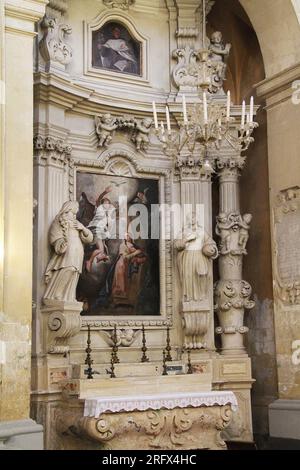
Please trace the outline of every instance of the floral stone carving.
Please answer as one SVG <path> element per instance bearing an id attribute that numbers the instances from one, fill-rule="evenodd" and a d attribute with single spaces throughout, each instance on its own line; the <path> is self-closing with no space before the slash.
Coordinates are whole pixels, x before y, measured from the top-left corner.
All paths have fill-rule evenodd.
<path id="1" fill-rule="evenodd" d="M 232 416 L 232 411 L 230 405 L 220 406 L 166 410 L 120 413 L 108 413 L 98 418 L 81 417 L 79 410 L 57 410 L 55 420 L 56 431 L 59 436 L 59 441 L 66 441 L 65 449 L 86 449 L 89 441 L 95 441 L 95 449 L 110 450 L 126 450 L 132 449 L 132 442 L 135 442 L 135 448 L 141 450 L 174 450 L 203 449 L 222 450 L 226 449 L 226 445 L 221 436 L 221 432 L 229 426 Z"/>

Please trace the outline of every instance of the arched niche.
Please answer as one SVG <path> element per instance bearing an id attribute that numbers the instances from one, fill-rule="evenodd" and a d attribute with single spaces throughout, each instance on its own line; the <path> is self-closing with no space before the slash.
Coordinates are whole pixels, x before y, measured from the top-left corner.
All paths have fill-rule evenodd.
<path id="1" fill-rule="evenodd" d="M 149 58 L 148 49 L 149 42 L 148 38 L 140 33 L 129 15 L 121 12 L 103 12 L 90 22 L 85 22 L 84 54 L 84 66 L 85 74 L 95 77 L 107 79 L 118 82 L 135 84 L 148 82 L 149 70 L 148 62 Z"/>

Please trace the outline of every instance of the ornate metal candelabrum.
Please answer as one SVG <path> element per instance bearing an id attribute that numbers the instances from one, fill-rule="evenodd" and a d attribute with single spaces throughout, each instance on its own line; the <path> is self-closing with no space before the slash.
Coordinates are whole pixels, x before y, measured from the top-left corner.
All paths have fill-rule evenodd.
<path id="1" fill-rule="evenodd" d="M 252 96 L 250 102 L 250 107 L 246 107 L 245 101 L 243 101 L 242 108 L 242 114 L 240 124 L 231 114 L 231 95 L 229 90 L 227 96 L 227 100 L 223 99 L 223 103 L 217 102 L 204 90 L 202 94 L 202 99 L 200 103 L 195 103 L 188 107 L 184 95 L 182 96 L 183 102 L 183 120 L 180 122 L 177 130 L 172 130 L 171 125 L 169 108 L 166 106 L 166 127 L 162 121 L 159 127 L 157 112 L 155 103 L 153 101 L 153 107 L 155 130 L 157 136 L 162 144 L 165 154 L 174 159 L 177 167 L 181 167 L 185 163 L 191 166 L 197 164 L 212 172 L 214 171 L 214 164 L 209 155 L 209 150 L 219 151 L 225 141 L 239 154 L 246 151 L 254 140 L 252 136 L 253 131 L 259 125 L 253 121 L 254 111 L 254 100 Z"/>

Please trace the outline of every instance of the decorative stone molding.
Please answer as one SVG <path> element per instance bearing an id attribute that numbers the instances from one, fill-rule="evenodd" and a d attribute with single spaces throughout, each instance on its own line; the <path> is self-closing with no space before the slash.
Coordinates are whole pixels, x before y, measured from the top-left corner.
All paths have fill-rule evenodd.
<path id="1" fill-rule="evenodd" d="M 40 25 L 43 36 L 39 43 L 39 49 L 41 56 L 45 62 L 46 72 L 49 72 L 51 65 L 58 65 L 63 70 L 65 70 L 65 66 L 71 62 L 73 54 L 71 46 L 65 41 L 67 36 L 69 36 L 72 32 L 71 26 L 60 21 L 60 19 L 51 17 L 45 16 Z"/>
<path id="2" fill-rule="evenodd" d="M 116 339 L 117 339 L 116 343 L 118 347 L 128 347 L 132 346 L 132 345 L 140 335 L 141 334 L 141 330 L 126 329 L 117 329 L 116 332 Z M 105 331 L 102 332 L 102 333 L 105 340 L 109 346 L 113 346 L 115 344 L 114 337 L 114 330 L 109 331 L 111 332 Z"/>
<path id="3" fill-rule="evenodd" d="M 108 147 L 112 142 L 115 131 L 124 131 L 128 134 L 131 141 L 134 142 L 138 151 L 147 151 L 149 144 L 149 136 L 153 122 L 151 118 L 145 118 L 141 120 L 138 120 L 133 117 L 124 116 L 120 117 L 114 117 L 109 113 L 101 115 L 95 117 L 96 132 L 99 141 L 98 144 L 99 147 Z"/>
<path id="4" fill-rule="evenodd" d="M 81 303 L 71 304 L 67 304 L 63 302 L 48 302 L 48 305 L 41 310 L 47 318 L 44 331 L 47 331 L 46 345 L 46 349 L 49 354 L 59 354 L 66 355 L 69 351 L 68 340 L 80 332 L 82 325 L 80 313 L 82 309 Z"/>
<path id="5" fill-rule="evenodd" d="M 68 11 L 68 0 L 49 0 L 49 2 L 47 6 L 59 12 L 63 15 Z"/>
<path id="6" fill-rule="evenodd" d="M 219 450 L 226 449 L 226 445 L 221 436 L 222 431 L 229 426 L 232 416 L 232 411 L 230 405 L 222 406 L 203 407 L 192 409 L 188 408 L 180 409 L 139 412 L 135 411 L 128 413 L 123 412 L 113 414 L 107 413 L 99 418 L 82 417 L 77 410 L 56 410 L 55 422 L 56 430 L 61 440 L 65 440 L 67 446 L 72 450 L 72 437 L 77 439 L 76 448 L 85 448 L 84 440 L 78 441 L 78 437 L 85 438 L 101 445 L 101 449 L 118 450 L 132 449 L 132 442 L 135 442 L 136 448 L 143 450 L 171 450 L 206 449 Z"/>
<path id="7" fill-rule="evenodd" d="M 300 231 L 299 227 L 300 221 L 300 187 L 293 187 L 280 192 L 276 199 L 274 210 L 274 231 L 275 238 L 274 242 L 275 248 L 275 278 L 274 282 L 275 298 L 279 300 L 283 305 L 290 306 L 300 305 L 300 270 L 299 266 L 300 260 Z"/>
<path id="8" fill-rule="evenodd" d="M 176 49 L 173 53 L 173 58 L 177 60 L 178 64 L 174 67 L 172 75 L 174 82 L 181 92 L 195 92 L 203 81 L 204 77 L 200 74 L 199 77 L 199 65 L 204 59 L 204 54 L 202 50 L 196 50 L 187 45 L 185 47 Z M 231 47 L 230 43 L 225 46 L 221 44 L 221 50 L 217 49 L 212 38 L 207 52 L 209 59 L 207 63 L 206 77 L 211 77 L 209 88 L 208 87 L 210 93 L 217 93 L 223 91 L 223 83 L 225 79 L 226 69 L 226 61 Z M 216 32 L 212 35 L 214 39 L 214 35 L 222 33 Z"/>
<path id="9" fill-rule="evenodd" d="M 59 166 L 63 166 L 70 163 L 69 162 L 72 151 L 72 147 L 64 141 L 50 136 L 45 137 L 38 134 L 33 138 L 34 157 L 39 163 L 46 162 L 49 164 L 54 164 Z"/>
<path id="10" fill-rule="evenodd" d="M 130 6 L 132 6 L 135 2 L 135 0 L 103 0 L 103 4 L 108 7 L 113 8 L 119 8 L 123 10 L 128 10 Z"/>
<path id="11" fill-rule="evenodd" d="M 198 307 L 195 311 L 182 311 L 183 322 L 184 336 L 184 348 L 188 350 L 198 350 L 207 348 L 206 338 L 205 337 L 208 331 L 209 323 L 209 316 L 210 312 L 209 309 L 206 311 L 202 310 Z M 187 307 L 186 310 L 193 310 Z"/>

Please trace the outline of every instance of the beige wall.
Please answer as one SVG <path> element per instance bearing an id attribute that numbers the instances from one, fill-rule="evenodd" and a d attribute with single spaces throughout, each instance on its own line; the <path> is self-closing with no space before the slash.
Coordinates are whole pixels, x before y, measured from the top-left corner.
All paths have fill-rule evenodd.
<path id="1" fill-rule="evenodd" d="M 1 178 L 4 183 L 4 195 L 3 206 L 5 217 L 1 221 L 4 233 L 3 301 L 1 306 L 0 329 L 3 353 L 1 371 L 1 381 L 0 420 L 21 420 L 29 417 L 30 386 L 32 293 L 32 219 L 33 213 L 32 190 L 32 158 L 33 86 L 33 52 L 34 24 L 42 15 L 46 1 L 42 0 L 34 2 L 17 0 L 5 2 L 5 71 L 6 97 L 4 105 L 5 123 L 4 129 L 5 135 L 4 147 L 2 157 Z"/>

